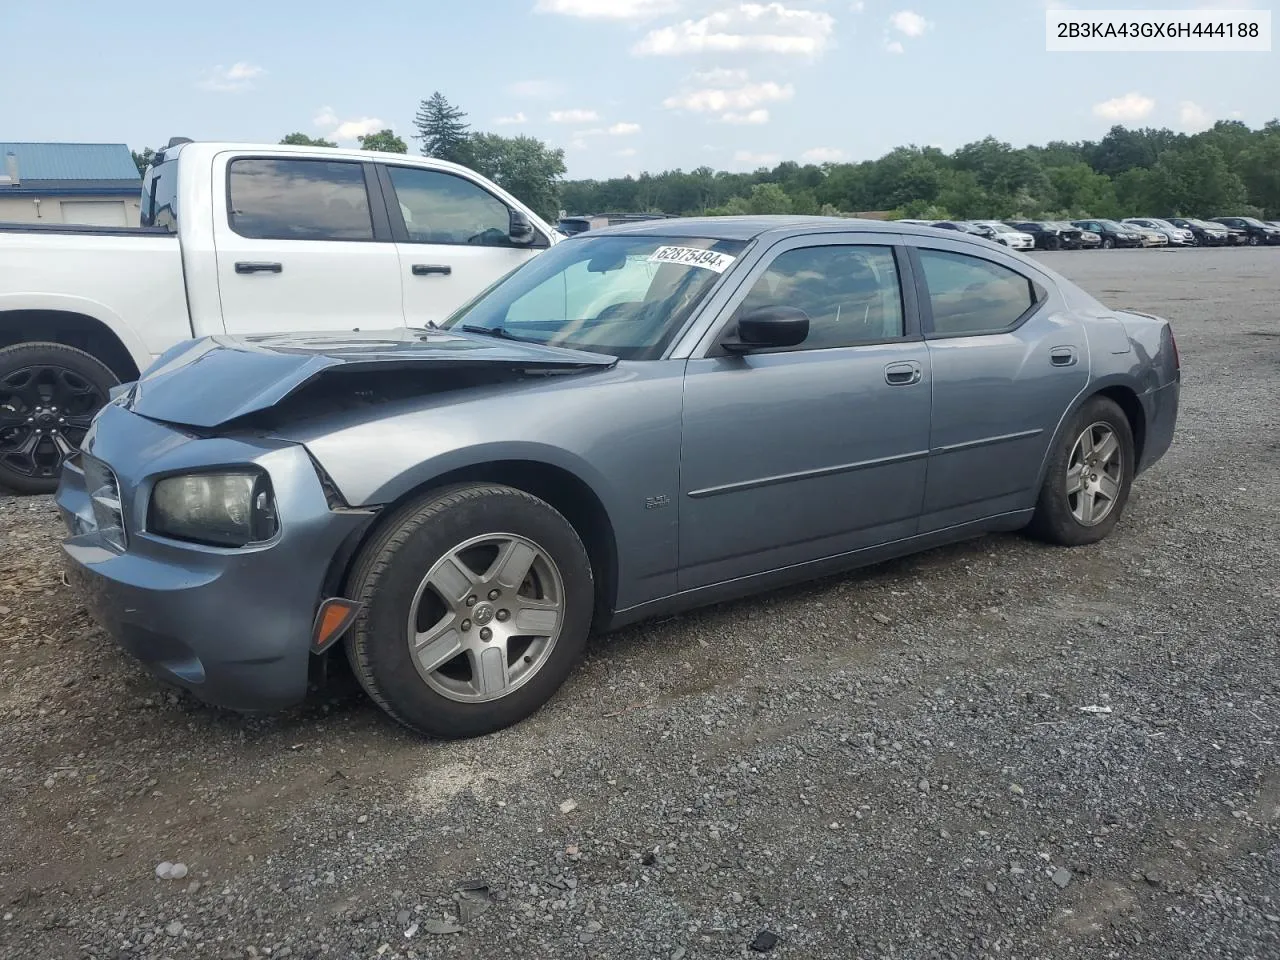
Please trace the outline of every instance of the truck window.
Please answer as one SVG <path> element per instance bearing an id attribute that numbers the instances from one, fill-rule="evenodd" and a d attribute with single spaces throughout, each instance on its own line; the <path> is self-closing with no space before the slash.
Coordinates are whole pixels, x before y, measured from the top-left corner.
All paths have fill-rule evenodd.
<path id="1" fill-rule="evenodd" d="M 363 170 L 360 163 L 313 159 L 263 158 L 234 159 L 229 166 L 228 223 L 237 234 L 253 239 L 358 241 L 373 239 L 373 227 Z"/>
<path id="2" fill-rule="evenodd" d="M 438 244 L 466 244 L 488 246 L 510 246 L 510 210 L 505 203 L 467 179 L 439 171 L 393 166 L 388 170 L 410 242 Z"/>
<path id="3" fill-rule="evenodd" d="M 143 182 L 143 193 L 140 205 L 140 225 L 144 227 L 163 227 L 174 233 L 177 233 L 177 185 L 178 161 L 176 157 L 168 161 L 149 168 Z"/>

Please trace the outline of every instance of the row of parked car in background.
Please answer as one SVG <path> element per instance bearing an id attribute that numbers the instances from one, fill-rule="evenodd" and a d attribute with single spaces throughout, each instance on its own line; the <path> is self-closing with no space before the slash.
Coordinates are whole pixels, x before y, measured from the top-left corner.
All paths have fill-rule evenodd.
<path id="1" fill-rule="evenodd" d="M 1137 217 L 1119 221 L 1107 219 L 1083 219 L 1070 221 L 992 220 L 931 220 L 905 219 L 898 221 L 979 235 L 1016 250 L 1057 250 L 1131 248 L 1144 247 L 1237 246 L 1280 245 L 1280 221 L 1263 221 L 1250 217 L 1221 217 L 1213 219 Z"/>

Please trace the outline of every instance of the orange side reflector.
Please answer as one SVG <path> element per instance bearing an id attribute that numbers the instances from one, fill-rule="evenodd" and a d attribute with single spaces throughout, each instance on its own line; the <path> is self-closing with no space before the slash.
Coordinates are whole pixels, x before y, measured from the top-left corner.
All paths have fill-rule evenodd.
<path id="1" fill-rule="evenodd" d="M 321 653 L 334 643 L 348 629 L 361 608 L 361 604 L 342 598 L 331 598 L 323 601 L 317 612 L 313 627 L 312 649 L 314 653 Z"/>

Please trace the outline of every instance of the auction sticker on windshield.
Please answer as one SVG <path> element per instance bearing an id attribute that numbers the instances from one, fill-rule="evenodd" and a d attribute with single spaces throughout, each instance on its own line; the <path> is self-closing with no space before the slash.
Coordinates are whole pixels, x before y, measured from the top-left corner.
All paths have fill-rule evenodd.
<path id="1" fill-rule="evenodd" d="M 699 267 L 721 274 L 732 265 L 736 257 L 723 253 L 703 249 L 677 246 L 661 246 L 649 258 L 649 262 L 681 264 Z"/>

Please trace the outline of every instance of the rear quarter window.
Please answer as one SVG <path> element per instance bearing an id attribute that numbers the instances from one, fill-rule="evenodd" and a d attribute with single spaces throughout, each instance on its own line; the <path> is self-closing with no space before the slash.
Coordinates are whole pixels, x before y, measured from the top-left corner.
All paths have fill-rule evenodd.
<path id="1" fill-rule="evenodd" d="M 175 158 L 150 168 L 144 178 L 141 204 L 140 225 L 144 227 L 163 227 L 176 234 L 178 227 L 178 160 Z"/>

